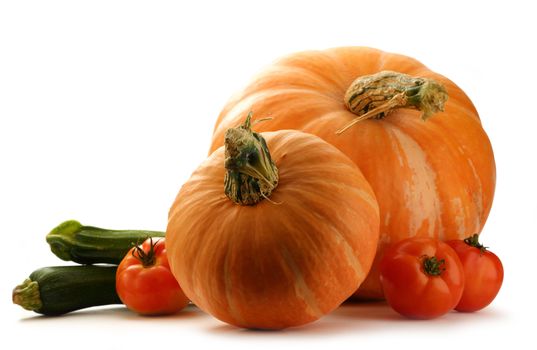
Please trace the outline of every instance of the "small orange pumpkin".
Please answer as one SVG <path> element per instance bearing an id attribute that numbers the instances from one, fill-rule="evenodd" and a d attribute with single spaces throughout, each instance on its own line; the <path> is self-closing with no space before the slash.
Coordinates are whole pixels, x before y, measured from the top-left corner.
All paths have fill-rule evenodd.
<path id="1" fill-rule="evenodd" d="M 495 163 L 491 145 L 472 102 L 461 89 L 448 79 L 432 71 L 413 58 L 364 47 L 343 47 L 322 51 L 299 52 L 283 58 L 259 74 L 246 88 L 231 99 L 221 112 L 215 127 L 211 151 L 223 145 L 225 130 L 239 124 L 241 116 L 249 111 L 272 119 L 259 125 L 259 131 L 295 129 L 314 134 L 337 147 L 357 164 L 372 187 L 379 203 L 381 217 L 379 252 L 370 276 L 362 285 L 360 294 L 365 297 L 382 298 L 377 266 L 383 250 L 387 245 L 412 236 L 435 237 L 442 239 L 461 239 L 481 231 L 491 208 L 495 185 Z"/>
<path id="2" fill-rule="evenodd" d="M 203 162 L 182 187 L 170 210 L 166 238 L 167 249 L 171 270 L 189 299 L 203 310 L 223 321 L 237 326 L 249 328 L 276 329 L 302 325 L 315 320 L 334 309 L 350 296 L 367 275 L 375 255 L 378 236 L 379 216 L 377 203 L 372 190 L 355 164 L 336 148 L 313 135 L 289 130 L 258 134 L 251 131 L 249 117 L 245 124 L 226 132 L 226 146 L 218 149 Z"/>

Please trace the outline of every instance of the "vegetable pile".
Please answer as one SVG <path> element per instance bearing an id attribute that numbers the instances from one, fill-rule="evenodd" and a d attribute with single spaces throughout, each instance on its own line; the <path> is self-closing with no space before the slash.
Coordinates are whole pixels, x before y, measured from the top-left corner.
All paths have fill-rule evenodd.
<path id="1" fill-rule="evenodd" d="M 22 283 L 13 289 L 13 302 L 28 310 L 47 315 L 59 315 L 89 307 L 123 303 L 130 309 L 140 314 L 151 315 L 174 313 L 188 305 L 188 299 L 184 294 L 169 269 L 165 247 L 164 232 L 135 230 L 111 230 L 88 226 L 84 226 L 75 220 L 69 220 L 57 226 L 46 237 L 52 252 L 63 260 L 75 262 L 86 265 L 70 266 L 57 266 L 41 268 L 35 271 Z M 146 241 L 141 245 L 136 245 L 142 239 Z M 152 237 L 160 237 L 154 241 Z"/>
<path id="2" fill-rule="evenodd" d="M 179 312 L 190 302 L 222 321 L 244 328 L 279 329 L 307 324 L 334 310 L 348 298 L 385 299 L 395 311 L 410 318 L 427 319 L 441 316 L 450 311 L 475 312 L 491 304 L 503 282 L 503 268 L 499 258 L 478 242 L 491 207 L 495 188 L 495 164 L 492 148 L 472 102 L 457 85 L 411 58 L 364 47 L 346 47 L 320 51 L 301 52 L 285 57 L 266 69 L 226 104 L 217 120 L 208 157 L 182 186 L 169 212 L 166 232 L 105 230 L 68 220 L 46 235 L 52 252 L 62 259 L 84 265 L 40 268 L 13 291 L 13 301 L 26 309 L 47 315 L 57 315 L 93 306 L 122 303 L 140 315 L 158 315 Z"/>
<path id="3" fill-rule="evenodd" d="M 253 111 L 258 117 L 270 119 L 256 125 L 256 132 L 293 129 L 316 135 L 335 146 L 357 164 L 374 191 L 380 210 L 379 244 L 375 261 L 366 280 L 355 293 L 363 298 L 382 298 L 378 267 L 382 253 L 389 245 L 410 237 L 434 237 L 442 240 L 463 239 L 482 230 L 491 208 L 495 185 L 495 163 L 491 145 L 472 102 L 461 89 L 447 78 L 430 70 L 413 58 L 364 47 L 341 47 L 322 51 L 309 51 L 293 54 L 279 60 L 256 76 L 254 80 L 227 103 L 217 120 L 210 150 L 212 152 L 224 144 L 226 129 L 239 125 L 249 111 Z"/>

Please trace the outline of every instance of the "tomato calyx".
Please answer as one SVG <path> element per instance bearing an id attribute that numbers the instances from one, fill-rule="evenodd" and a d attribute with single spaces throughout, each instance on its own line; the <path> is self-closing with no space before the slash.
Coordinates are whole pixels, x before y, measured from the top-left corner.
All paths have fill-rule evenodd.
<path id="1" fill-rule="evenodd" d="M 477 233 L 473 235 L 464 239 L 463 241 L 468 245 L 476 248 L 480 250 L 481 255 L 485 253 L 487 251 L 488 247 L 483 246 L 479 241 L 479 233 L 478 235 Z"/>
<path id="2" fill-rule="evenodd" d="M 155 260 L 155 256 L 156 256 L 154 248 L 160 239 L 157 239 L 154 243 L 151 236 L 149 238 L 149 250 L 146 252 L 142 247 L 142 245 L 137 244 L 132 251 L 132 256 L 139 260 L 142 264 L 142 266 L 146 268 L 154 265 L 156 261 Z"/>
<path id="3" fill-rule="evenodd" d="M 437 256 L 430 257 L 424 254 L 421 258 L 422 262 L 422 266 L 424 271 L 427 275 L 434 276 L 439 276 L 446 270 L 445 265 L 445 259 L 442 259 L 438 260 Z"/>

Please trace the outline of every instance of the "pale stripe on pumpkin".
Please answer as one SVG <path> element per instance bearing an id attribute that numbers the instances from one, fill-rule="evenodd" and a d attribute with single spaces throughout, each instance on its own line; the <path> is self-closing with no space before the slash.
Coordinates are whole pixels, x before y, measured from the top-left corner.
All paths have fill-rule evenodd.
<path id="1" fill-rule="evenodd" d="M 377 211 L 378 206 L 376 198 L 372 197 L 370 192 L 366 191 L 362 189 L 354 188 L 349 188 L 349 192 L 350 191 L 357 193 L 361 198 L 363 200 L 372 208 L 376 209 Z"/>
<path id="2" fill-rule="evenodd" d="M 452 208 L 455 214 L 454 219 L 456 227 L 456 233 L 459 238 L 464 238 L 466 235 L 465 214 L 465 210 L 463 206 L 463 203 L 460 197 L 450 199 L 451 204 L 451 208 Z"/>
<path id="3" fill-rule="evenodd" d="M 466 157 L 466 158 L 478 185 L 478 189 L 472 194 L 472 198 L 477 210 L 477 214 L 475 217 L 476 222 L 475 223 L 475 227 L 472 233 L 479 233 L 481 230 L 481 219 L 483 216 L 484 207 L 483 209 L 483 192 L 481 179 L 470 157 Z M 459 237 L 462 238 L 467 238 L 465 237 Z"/>
<path id="4" fill-rule="evenodd" d="M 436 186 L 436 173 L 428 162 L 426 154 L 417 142 L 399 128 L 392 124 L 386 123 L 386 127 L 394 138 L 393 149 L 398 154 L 398 158 L 402 165 L 406 165 L 412 171 L 412 176 L 403 186 L 403 195 L 406 208 L 413 214 L 409 216 L 408 230 L 409 236 L 415 236 L 424 223 L 428 222 L 428 236 L 433 237 L 438 233 L 438 238 L 444 239 L 444 230 L 441 221 L 441 216 L 442 210 L 438 192 Z"/>
<path id="5" fill-rule="evenodd" d="M 287 266 L 291 271 L 296 279 L 294 284 L 296 295 L 304 301 L 306 305 L 306 312 L 316 318 L 321 318 L 324 314 L 319 307 L 318 302 L 314 294 L 308 286 L 301 271 L 299 267 L 294 260 L 292 256 L 285 247 L 280 247 L 280 253 L 283 258 Z"/>
<path id="6" fill-rule="evenodd" d="M 346 259 L 348 263 L 353 269 L 360 280 L 364 278 L 366 274 L 359 260 L 357 259 L 355 250 L 351 246 L 342 234 L 340 233 L 334 228 L 334 233 L 335 233 L 334 237 L 338 243 L 343 244 L 343 248 L 345 252 Z"/>
<path id="7" fill-rule="evenodd" d="M 347 263 L 353 270 L 360 281 L 365 277 L 366 273 L 361 263 L 357 257 L 354 249 L 348 241 L 344 234 L 342 234 L 336 226 L 332 222 L 329 218 L 318 213 L 314 213 L 310 213 L 321 219 L 328 227 L 337 245 L 342 245 L 344 250 Z"/>
<path id="8" fill-rule="evenodd" d="M 246 324 L 240 314 L 236 304 L 235 305 L 234 299 L 232 295 L 233 288 L 231 279 L 232 273 L 230 267 L 230 260 L 229 258 L 230 254 L 231 246 L 228 242 L 228 245 L 226 255 L 224 261 L 224 277 L 223 275 L 224 283 L 225 295 L 228 306 L 228 310 L 229 314 L 237 324 Z"/>

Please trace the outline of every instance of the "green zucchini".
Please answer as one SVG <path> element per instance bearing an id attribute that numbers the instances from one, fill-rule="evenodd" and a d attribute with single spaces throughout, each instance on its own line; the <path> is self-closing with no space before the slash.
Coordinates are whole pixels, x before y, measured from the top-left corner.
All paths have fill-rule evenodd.
<path id="1" fill-rule="evenodd" d="M 89 307 L 122 303 L 116 292 L 115 281 L 117 266 L 87 266 L 58 266 L 41 268 L 35 271 L 21 284 L 14 289 L 12 294 L 13 302 L 28 310 L 47 315 L 59 315 Z"/>
<path id="2" fill-rule="evenodd" d="M 71 261 L 83 264 L 91 264 L 100 263 L 119 264 L 129 250 L 133 245 L 141 243 L 149 237 L 164 237 L 165 232 L 157 231 L 135 230 L 111 230 L 88 226 L 84 226 L 77 221 L 73 220 L 69 220 L 55 227 L 45 238 L 50 246 L 52 252 L 62 260 Z"/>

